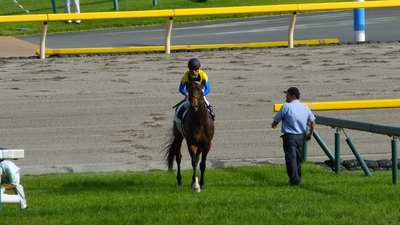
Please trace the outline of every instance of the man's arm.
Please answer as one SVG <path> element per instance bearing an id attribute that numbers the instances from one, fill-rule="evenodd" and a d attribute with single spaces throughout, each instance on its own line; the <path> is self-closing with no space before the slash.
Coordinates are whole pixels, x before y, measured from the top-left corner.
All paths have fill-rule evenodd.
<path id="1" fill-rule="evenodd" d="M 312 140 L 311 139 L 312 137 L 314 132 L 315 122 L 316 121 L 313 121 L 309 123 L 309 132 L 306 137 L 306 141 Z"/>

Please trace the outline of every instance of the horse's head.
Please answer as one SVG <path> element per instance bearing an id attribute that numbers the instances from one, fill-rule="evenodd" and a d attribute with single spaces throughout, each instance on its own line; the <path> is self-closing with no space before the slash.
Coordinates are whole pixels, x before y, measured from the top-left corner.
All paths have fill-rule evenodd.
<path id="1" fill-rule="evenodd" d="M 201 83 L 197 81 L 193 81 L 193 79 L 189 84 L 188 93 L 189 91 L 189 100 L 191 107 L 192 107 L 197 111 L 200 105 L 204 103 L 204 99 L 202 87 Z"/>

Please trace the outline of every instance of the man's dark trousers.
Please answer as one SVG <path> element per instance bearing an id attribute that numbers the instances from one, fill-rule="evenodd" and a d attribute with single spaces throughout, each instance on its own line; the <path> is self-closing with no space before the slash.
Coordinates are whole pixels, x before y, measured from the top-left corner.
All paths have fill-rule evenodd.
<path id="1" fill-rule="evenodd" d="M 290 179 L 290 181 L 289 181 L 291 185 L 299 185 L 301 182 L 301 150 L 303 143 L 304 139 L 304 135 L 302 134 L 284 134 L 283 136 L 282 134 L 283 143 L 283 147 L 285 155 L 285 160 L 287 173 Z"/>

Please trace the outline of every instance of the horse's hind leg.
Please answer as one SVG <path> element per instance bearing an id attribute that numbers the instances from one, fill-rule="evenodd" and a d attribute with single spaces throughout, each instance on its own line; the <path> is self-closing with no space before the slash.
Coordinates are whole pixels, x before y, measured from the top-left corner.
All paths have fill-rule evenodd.
<path id="1" fill-rule="evenodd" d="M 178 185 L 182 185 L 181 166 L 182 155 L 181 152 L 181 147 L 183 139 L 183 137 L 177 129 L 175 126 L 174 133 L 174 139 L 173 143 L 175 150 L 176 155 L 175 155 L 177 166 L 177 181 Z"/>
<path id="2" fill-rule="evenodd" d="M 181 152 L 181 146 L 182 140 L 178 141 L 175 139 L 176 156 L 177 170 L 177 181 L 178 185 L 182 185 L 181 166 L 182 155 Z"/>

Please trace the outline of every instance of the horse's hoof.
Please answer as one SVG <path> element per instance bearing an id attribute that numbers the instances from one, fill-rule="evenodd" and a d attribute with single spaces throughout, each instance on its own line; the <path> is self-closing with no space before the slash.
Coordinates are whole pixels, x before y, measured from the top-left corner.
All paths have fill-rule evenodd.
<path id="1" fill-rule="evenodd" d="M 200 193 L 201 191 L 201 189 L 199 188 L 195 188 L 192 190 L 196 193 Z"/>
<path id="2" fill-rule="evenodd" d="M 201 190 L 200 186 L 198 182 L 198 178 L 196 177 L 194 181 L 192 183 L 192 187 L 193 191 L 196 191 L 194 192 L 199 193 Z"/>
<path id="3" fill-rule="evenodd" d="M 195 184 L 193 185 L 192 186 L 192 190 L 197 193 L 201 192 L 201 189 L 199 185 L 197 184 L 198 185 Z"/>

